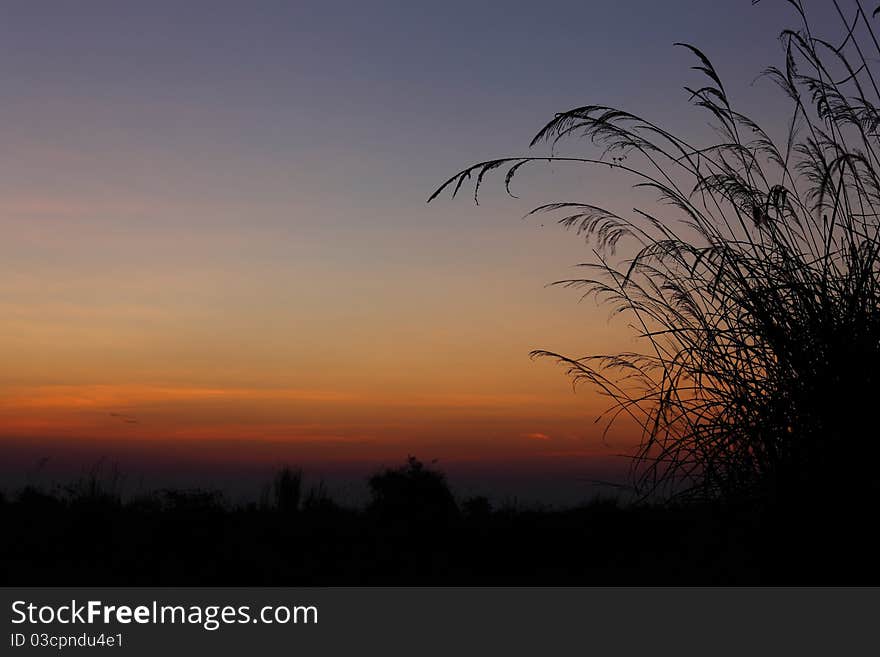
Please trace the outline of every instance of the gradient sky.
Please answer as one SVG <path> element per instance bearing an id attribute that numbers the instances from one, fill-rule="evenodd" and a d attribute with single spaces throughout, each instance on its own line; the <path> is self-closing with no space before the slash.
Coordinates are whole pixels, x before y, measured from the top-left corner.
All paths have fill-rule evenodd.
<path id="1" fill-rule="evenodd" d="M 92 446 L 94 453 L 217 464 L 295 462 L 345 463 L 399 461 L 410 453 L 447 464 L 518 463 L 540 470 L 584 471 L 633 442 L 632 430 L 623 426 L 603 443 L 593 419 L 606 403 L 588 390 L 575 393 L 559 368 L 527 358 L 531 348 L 547 348 L 578 355 L 633 347 L 625 327 L 608 323 L 606 310 L 546 283 L 569 276 L 590 251 L 578 237 L 546 222 L 519 219 L 533 205 L 553 200 L 589 200 L 628 210 L 634 203 L 625 184 L 590 170 L 526 173 L 517 187 L 522 200 L 504 199 L 500 182 L 489 186 L 478 208 L 467 197 L 424 204 L 428 195 L 453 172 L 477 160 L 524 152 L 532 134 L 555 112 L 586 103 L 620 105 L 684 132 L 705 130 L 705 117 L 689 109 L 682 85 L 695 82 L 691 57 L 672 42 L 693 41 L 712 57 L 734 96 L 773 123 L 783 116 L 769 83 L 750 84 L 766 65 L 782 62 L 776 34 L 794 20 L 783 2 L 738 0 L 646 2 L 28 2 L 4 2 L 0 27 L 0 263 L 0 440 L 21 462 Z"/>

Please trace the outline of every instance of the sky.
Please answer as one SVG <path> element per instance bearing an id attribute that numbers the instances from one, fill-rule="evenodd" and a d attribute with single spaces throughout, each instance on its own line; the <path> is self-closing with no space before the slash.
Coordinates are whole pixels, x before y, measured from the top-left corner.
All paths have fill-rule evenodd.
<path id="1" fill-rule="evenodd" d="M 733 96 L 773 124 L 785 116 L 770 83 L 752 81 L 768 64 L 782 64 L 778 33 L 795 20 L 785 2 L 736 0 L 645 2 L 39 2 L 3 2 L 0 26 L 0 196 L 0 440 L 9 476 L 78 463 L 114 458 L 129 472 L 199 472 L 217 482 L 289 462 L 331 475 L 401 461 L 409 454 L 440 464 L 476 490 L 492 480 L 510 494 L 557 497 L 584 495 L 584 478 L 609 475 L 639 437 L 624 424 L 604 436 L 595 419 L 608 403 L 590 389 L 573 390 L 562 369 L 527 355 L 538 347 L 578 356 L 635 348 L 628 326 L 608 320 L 608 309 L 547 283 L 574 275 L 573 265 L 591 258 L 589 244 L 548 221 L 521 218 L 533 205 L 556 200 L 587 200 L 629 209 L 634 195 L 624 182 L 589 169 L 531 171 L 515 183 L 518 200 L 504 197 L 501 180 L 488 184 L 479 206 L 467 195 L 424 202 L 439 184 L 471 162 L 526 152 L 531 136 L 556 112 L 591 102 L 622 106 L 686 133 L 706 131 L 706 117 L 689 108 L 682 86 L 697 81 L 689 54 L 672 43 L 691 41 L 711 56 Z"/>

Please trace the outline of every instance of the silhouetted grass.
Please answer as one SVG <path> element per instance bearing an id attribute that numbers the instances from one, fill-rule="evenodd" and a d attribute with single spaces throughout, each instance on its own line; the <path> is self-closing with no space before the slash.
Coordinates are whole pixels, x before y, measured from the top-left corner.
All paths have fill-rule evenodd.
<path id="1" fill-rule="evenodd" d="M 122 477 L 116 465 L 107 465 L 104 460 L 100 460 L 71 484 L 67 485 L 63 489 L 71 504 L 98 507 L 119 505 L 121 503 Z"/>
<path id="2" fill-rule="evenodd" d="M 585 105 L 556 115 L 532 140 L 532 146 L 549 143 L 551 154 L 483 161 L 451 177 L 429 200 L 450 187 L 454 196 L 473 176 L 475 196 L 490 171 L 506 171 L 505 186 L 529 163 L 550 162 L 602 166 L 633 179 L 635 190 L 655 192 L 657 204 L 625 213 L 580 201 L 544 204 L 529 214 L 555 213 L 560 224 L 589 238 L 596 248 L 583 277 L 557 282 L 607 302 L 612 313 L 626 315 L 645 348 L 639 352 L 576 357 L 538 349 L 533 356 L 553 358 L 564 364 L 575 381 L 592 384 L 613 400 L 606 421 L 628 416 L 642 429 L 642 443 L 634 461 L 633 480 L 642 495 L 695 500 L 759 501 L 779 508 L 870 505 L 877 501 L 880 463 L 876 402 L 880 397 L 880 177 L 880 115 L 875 63 L 880 49 L 871 20 L 857 3 L 849 16 L 840 11 L 840 30 L 830 37 L 816 33 L 800 0 L 791 0 L 800 28 L 781 32 L 785 64 L 763 72 L 791 104 L 787 132 L 777 141 L 755 120 L 740 111 L 704 52 L 686 43 L 704 80 L 687 91 L 692 103 L 707 113 L 718 139 L 700 145 L 641 116 L 603 105 Z M 562 143 L 579 138 L 599 147 L 596 156 L 568 157 L 554 154 Z M 616 248 L 629 254 L 624 261 L 615 256 Z"/>
<path id="3" fill-rule="evenodd" d="M 302 470 L 294 470 L 289 467 L 283 467 L 276 475 L 271 485 L 267 490 L 267 494 L 271 490 L 271 507 L 282 513 L 295 513 L 299 510 L 302 493 Z M 264 500 L 264 506 L 270 506 L 268 502 Z"/>

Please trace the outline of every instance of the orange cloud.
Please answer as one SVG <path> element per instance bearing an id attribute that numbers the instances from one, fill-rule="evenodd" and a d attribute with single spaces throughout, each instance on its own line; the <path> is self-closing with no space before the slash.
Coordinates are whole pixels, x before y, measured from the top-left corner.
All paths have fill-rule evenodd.
<path id="1" fill-rule="evenodd" d="M 354 395 L 336 391 L 299 389 L 210 388 L 157 386 L 126 384 L 122 385 L 60 385 L 25 387 L 6 392 L 0 404 L 0 409 L 109 409 L 163 402 L 213 400 L 261 400 L 328 402 L 354 401 Z"/>

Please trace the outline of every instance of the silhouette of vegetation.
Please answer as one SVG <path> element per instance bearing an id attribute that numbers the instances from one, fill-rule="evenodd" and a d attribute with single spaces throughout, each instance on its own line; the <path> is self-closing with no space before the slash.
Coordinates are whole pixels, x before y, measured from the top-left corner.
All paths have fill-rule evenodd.
<path id="1" fill-rule="evenodd" d="M 302 493 L 302 470 L 294 470 L 289 467 L 283 467 L 276 475 L 271 485 L 272 501 L 275 509 L 282 513 L 294 513 L 299 510 Z"/>
<path id="2" fill-rule="evenodd" d="M 415 457 L 410 456 L 405 465 L 377 473 L 370 477 L 368 482 L 372 498 L 369 510 L 384 518 L 397 519 L 424 525 L 441 525 L 456 518 L 458 514 L 458 506 L 442 472 L 428 468 Z"/>
<path id="3" fill-rule="evenodd" d="M 484 496 L 475 496 L 464 500 L 461 505 L 462 511 L 465 517 L 471 519 L 483 519 L 488 517 L 493 509 L 490 500 Z"/>
<path id="4" fill-rule="evenodd" d="M 708 56 L 695 46 L 678 43 L 694 56 L 703 81 L 686 89 L 692 103 L 708 115 L 718 138 L 702 145 L 627 110 L 588 104 L 558 114 L 536 134 L 530 146 L 549 145 L 550 154 L 490 160 L 476 164 L 451 177 L 429 199 L 450 188 L 454 197 L 471 178 L 475 199 L 488 173 L 502 170 L 507 193 L 513 179 L 530 163 L 566 163 L 604 167 L 634 180 L 634 190 L 654 192 L 654 204 L 625 213 L 580 201 L 545 203 L 528 214 L 550 214 L 594 244 L 595 261 L 583 265 L 585 276 L 557 282 L 607 303 L 612 313 L 627 316 L 644 347 L 639 352 L 575 357 L 539 349 L 532 355 L 557 359 L 575 380 L 595 386 L 612 400 L 607 423 L 627 415 L 641 428 L 641 446 L 633 461 L 633 481 L 641 495 L 683 500 L 760 502 L 781 508 L 827 504 L 873 504 L 878 498 L 880 453 L 875 402 L 880 396 L 880 158 L 880 97 L 876 70 L 880 47 L 872 20 L 857 2 L 849 16 L 834 2 L 841 28 L 833 38 L 817 32 L 800 0 L 789 0 L 800 27 L 781 32 L 785 63 L 763 73 L 791 105 L 786 132 L 777 140 L 739 109 Z M 594 156 L 560 156 L 557 149 L 571 140 L 585 140 L 599 149 Z"/>
<path id="5" fill-rule="evenodd" d="M 496 509 L 486 497 L 471 497 L 458 504 L 442 473 L 411 458 L 399 467 L 380 471 L 368 479 L 374 497 L 364 508 L 346 508 L 333 501 L 322 484 L 312 487 L 297 507 L 257 503 L 232 504 L 215 490 L 163 490 L 127 498 L 118 487 L 114 496 L 102 493 L 114 480 L 108 474 L 98 486 L 57 486 L 47 491 L 29 484 L 0 505 L 0 580 L 5 585 L 180 585 L 537 584 L 862 584 L 879 580 L 871 541 L 854 541 L 854 524 L 837 521 L 835 510 L 781 518 L 746 505 L 718 504 L 620 504 L 613 498 L 597 498 L 578 507 L 563 509 L 503 505 Z M 297 471 L 285 467 L 270 483 L 297 481 Z"/>
<path id="6" fill-rule="evenodd" d="M 319 513 L 336 510 L 336 505 L 330 496 L 322 480 L 317 484 L 310 487 L 303 501 L 303 510 L 307 513 Z"/>
<path id="7" fill-rule="evenodd" d="M 108 506 L 119 505 L 121 501 L 122 478 L 118 468 L 114 465 L 108 468 L 102 459 L 88 471 L 71 484 L 65 487 L 64 491 L 69 498 L 72 504 L 98 508 Z"/>
<path id="8" fill-rule="evenodd" d="M 577 381 L 596 386 L 613 400 L 606 422 L 628 415 L 642 428 L 642 445 L 634 460 L 634 483 L 642 496 L 631 504 L 604 497 L 570 509 L 526 508 L 513 502 L 496 508 L 485 496 L 458 500 L 442 472 L 411 457 L 402 466 L 381 470 L 367 480 L 372 500 L 362 509 L 336 504 L 322 482 L 305 491 L 303 472 L 286 466 L 271 479 L 258 503 L 232 504 L 220 491 L 166 489 L 126 498 L 118 471 L 100 464 L 71 485 L 46 490 L 31 482 L 18 491 L 0 494 L 0 576 L 5 585 L 171 585 L 544 584 L 865 584 L 880 581 L 871 525 L 878 489 L 878 448 L 874 403 L 880 396 L 880 220 L 878 89 L 872 67 L 880 46 L 861 4 L 851 17 L 841 12 L 842 35 L 833 43 L 816 35 L 799 0 L 789 0 L 803 25 L 782 33 L 786 64 L 765 72 L 792 104 L 790 121 L 781 145 L 735 106 L 710 60 L 694 46 L 687 46 L 708 82 L 688 91 L 693 102 L 712 117 L 720 138 L 699 146 L 640 116 L 593 104 L 559 114 L 538 133 L 532 145 L 550 143 L 551 155 L 492 160 L 469 167 L 440 187 L 456 193 L 473 176 L 475 195 L 490 171 L 506 170 L 505 187 L 529 163 L 545 161 L 596 165 L 635 177 L 637 189 L 656 192 L 662 207 L 637 210 L 629 217 L 582 201 L 545 204 L 529 214 L 557 213 L 560 223 L 593 240 L 597 254 L 584 277 L 560 282 L 606 301 L 614 312 L 629 315 L 645 348 L 643 352 L 575 358 L 543 350 L 533 355 L 558 359 Z M 556 156 L 556 147 L 579 136 L 603 149 L 594 157 Z M 616 248 L 629 254 L 617 263 Z"/>

